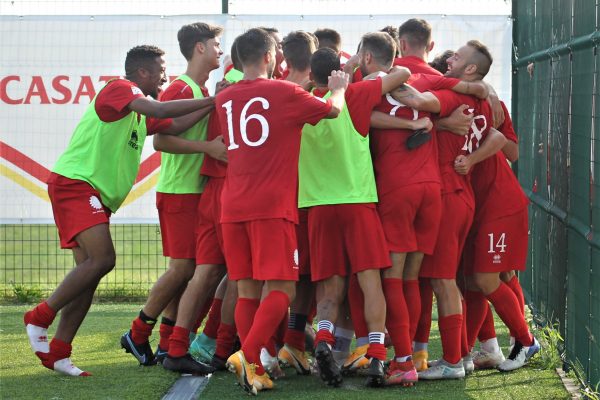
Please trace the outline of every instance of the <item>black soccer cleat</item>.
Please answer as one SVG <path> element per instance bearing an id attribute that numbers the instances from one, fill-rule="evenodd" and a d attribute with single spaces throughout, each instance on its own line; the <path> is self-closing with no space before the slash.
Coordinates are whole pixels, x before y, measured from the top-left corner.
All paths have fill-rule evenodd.
<path id="1" fill-rule="evenodd" d="M 168 370 L 184 374 L 189 374 L 203 376 L 215 372 L 215 368 L 212 366 L 194 360 L 190 354 L 186 352 L 186 355 L 179 357 L 172 357 L 167 355 L 162 363 L 163 367 Z"/>
<path id="2" fill-rule="evenodd" d="M 369 367 L 365 384 L 368 387 L 383 387 L 385 384 L 385 369 L 382 361 L 376 358 L 372 358 L 370 362 L 370 366 Z"/>
<path id="3" fill-rule="evenodd" d="M 156 360 L 148 341 L 141 344 L 135 344 L 131 336 L 131 330 L 122 335 L 120 340 L 121 346 L 128 353 L 132 354 L 138 361 L 140 365 L 147 366 L 151 366 L 156 364 Z"/>
<path id="4" fill-rule="evenodd" d="M 406 139 L 406 146 L 409 150 L 413 150 L 421 146 L 427 142 L 432 138 L 431 134 L 423 129 L 419 129 Z"/>
<path id="5" fill-rule="evenodd" d="M 154 354 L 156 363 L 158 364 L 162 364 L 167 355 L 168 352 L 162 349 L 159 344 L 159 347 L 158 345 Z"/>
<path id="6" fill-rule="evenodd" d="M 215 354 L 212 358 L 210 365 L 217 371 L 226 371 L 227 369 L 226 364 L 227 360 L 222 358 Z"/>
<path id="7" fill-rule="evenodd" d="M 339 387 L 342 382 L 342 377 L 340 370 L 333 357 L 331 350 L 325 341 L 319 341 L 315 349 L 315 356 L 319 369 L 319 374 L 322 380 L 330 386 Z"/>

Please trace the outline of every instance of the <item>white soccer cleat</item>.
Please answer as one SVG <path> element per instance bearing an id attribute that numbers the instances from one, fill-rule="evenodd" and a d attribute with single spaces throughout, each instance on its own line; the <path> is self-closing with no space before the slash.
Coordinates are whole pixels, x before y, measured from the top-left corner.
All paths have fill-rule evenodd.
<path id="1" fill-rule="evenodd" d="M 269 352 L 268 352 L 266 348 L 262 348 L 260 355 L 260 360 L 265 370 L 271 378 L 276 379 L 285 376 L 284 371 L 280 368 L 279 363 L 277 356 L 271 356 Z"/>
<path id="2" fill-rule="evenodd" d="M 466 375 L 470 374 L 474 372 L 475 367 L 473 359 L 471 355 L 466 355 L 468 356 L 463 357 L 462 361 L 464 370 Z"/>
<path id="3" fill-rule="evenodd" d="M 47 335 L 47 329 L 28 323 L 30 324 L 26 324 L 26 330 L 32 350 L 39 356 L 38 353 L 49 353 L 49 345 Z"/>
<path id="4" fill-rule="evenodd" d="M 482 350 L 473 353 L 473 361 L 475 369 L 487 369 L 494 368 L 498 367 L 501 363 L 505 361 L 505 358 L 501 350 L 497 352 L 489 352 Z"/>
<path id="5" fill-rule="evenodd" d="M 505 361 L 498 365 L 497 369 L 503 372 L 515 370 L 524 366 L 527 361 L 537 353 L 540 349 L 540 345 L 537 339 L 533 338 L 533 344 L 530 346 L 524 346 L 518 341 L 516 341 L 514 346 L 511 351 L 508 357 Z"/>
<path id="6" fill-rule="evenodd" d="M 442 359 L 433 362 L 435 363 L 430 363 L 428 369 L 418 373 L 418 380 L 430 380 L 453 379 L 459 379 L 465 377 L 465 371 L 462 360 L 456 364 L 451 364 Z"/>
<path id="7" fill-rule="evenodd" d="M 91 374 L 82 370 L 72 364 L 70 358 L 66 358 L 55 361 L 53 365 L 53 370 L 62 374 L 70 376 L 91 376 Z"/>

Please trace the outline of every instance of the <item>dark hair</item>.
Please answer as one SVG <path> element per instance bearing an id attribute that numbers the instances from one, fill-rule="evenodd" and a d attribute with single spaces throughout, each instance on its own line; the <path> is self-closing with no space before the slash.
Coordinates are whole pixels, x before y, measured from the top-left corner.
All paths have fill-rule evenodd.
<path id="1" fill-rule="evenodd" d="M 380 32 L 385 32 L 389 34 L 394 40 L 395 41 L 397 46 L 396 49 L 395 57 L 399 57 L 399 46 L 398 48 L 399 42 L 399 38 L 398 29 L 390 25 L 388 25 L 381 29 Z"/>
<path id="2" fill-rule="evenodd" d="M 475 64 L 477 67 L 477 72 L 482 78 L 486 76 L 493 62 L 493 58 L 488 48 L 481 42 L 477 40 L 471 40 L 467 42 L 467 45 L 475 50 L 472 59 L 468 61 L 471 64 Z"/>
<path id="3" fill-rule="evenodd" d="M 411 48 L 426 48 L 431 43 L 431 33 L 432 29 L 430 24 L 426 21 L 424 19 L 412 18 L 403 23 L 399 28 L 398 31 L 399 38 L 406 40 Z"/>
<path id="4" fill-rule="evenodd" d="M 447 50 L 442 53 L 437 55 L 432 62 L 429 63 L 430 66 L 438 71 L 443 74 L 447 73 L 448 67 L 447 60 L 455 54 L 456 53 L 452 50 Z"/>
<path id="5" fill-rule="evenodd" d="M 291 31 L 283 40 L 282 45 L 284 58 L 289 66 L 300 71 L 304 71 L 310 67 L 310 60 L 312 53 L 316 50 L 317 45 L 313 36 L 304 31 Z"/>
<path id="6" fill-rule="evenodd" d="M 360 45 L 360 52 L 370 52 L 377 63 L 388 68 L 392 65 L 395 54 L 396 44 L 392 37 L 388 34 L 384 32 L 374 32 L 363 35 Z"/>
<path id="7" fill-rule="evenodd" d="M 236 37 L 233 42 L 231 48 L 231 59 L 234 69 L 239 70 L 237 71 L 242 71 L 243 69 L 238 53 L 237 49 L 238 39 L 240 37 Z"/>
<path id="8" fill-rule="evenodd" d="M 156 46 L 150 45 L 141 45 L 134 47 L 127 52 L 125 63 L 125 73 L 126 77 L 130 77 L 140 68 L 150 69 L 149 67 L 153 66 L 157 58 L 162 56 L 166 53 Z"/>
<path id="9" fill-rule="evenodd" d="M 314 34 L 318 40 L 318 44 L 319 48 L 329 48 L 337 52 L 341 52 L 341 38 L 340 34 L 336 31 L 332 29 L 326 28 L 315 30 Z"/>
<path id="10" fill-rule="evenodd" d="M 314 81 L 318 84 L 324 85 L 328 83 L 328 78 L 331 74 L 332 71 L 340 69 L 340 58 L 338 53 L 329 48 L 320 48 L 311 56 L 310 63 L 311 71 Z"/>
<path id="11" fill-rule="evenodd" d="M 206 43 L 206 41 L 221 35 L 223 28 L 205 23 L 199 22 L 194 23 L 182 26 L 178 32 L 177 36 L 181 53 L 187 60 L 191 60 L 195 47 L 198 42 Z"/>
<path id="12" fill-rule="evenodd" d="M 237 53 L 240 61 L 243 66 L 252 65 L 256 63 L 268 52 L 272 49 L 274 50 L 276 46 L 275 40 L 273 38 L 268 32 L 260 28 L 252 28 L 237 38 Z"/>
<path id="13" fill-rule="evenodd" d="M 272 27 L 258 27 L 258 29 L 261 29 L 265 31 L 270 34 L 273 33 L 279 33 L 279 32 L 276 28 Z"/>

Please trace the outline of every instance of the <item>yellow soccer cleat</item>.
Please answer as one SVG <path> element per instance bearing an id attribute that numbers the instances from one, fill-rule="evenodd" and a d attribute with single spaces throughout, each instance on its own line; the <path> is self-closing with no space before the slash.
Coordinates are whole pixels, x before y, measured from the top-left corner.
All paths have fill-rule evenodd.
<path id="1" fill-rule="evenodd" d="M 412 360 L 417 371 L 419 372 L 427 370 L 428 366 L 428 354 L 427 350 L 421 350 L 413 353 L 412 358 Z"/>
<path id="2" fill-rule="evenodd" d="M 260 375 L 255 374 L 253 383 L 254 387 L 257 391 L 268 390 L 270 390 L 274 388 L 274 384 L 267 373 L 265 372 L 264 374 Z"/>
<path id="3" fill-rule="evenodd" d="M 253 395 L 257 395 L 257 389 L 254 385 L 254 381 L 256 365 L 248 363 L 241 349 L 227 358 L 226 366 L 228 370 L 236 375 L 240 386 L 247 392 Z"/>
<path id="4" fill-rule="evenodd" d="M 306 354 L 295 348 L 286 344 L 281 349 L 278 354 L 278 358 L 281 364 L 285 366 L 290 366 L 296 369 L 297 373 L 300 375 L 310 375 L 311 371 L 310 366 L 310 362 L 306 355 Z"/>
<path id="5" fill-rule="evenodd" d="M 341 369 L 342 375 L 346 376 L 351 375 L 361 369 L 365 369 L 369 368 L 370 363 L 366 355 L 369 346 L 370 345 L 366 344 L 356 348 L 348 357 L 344 363 Z"/>

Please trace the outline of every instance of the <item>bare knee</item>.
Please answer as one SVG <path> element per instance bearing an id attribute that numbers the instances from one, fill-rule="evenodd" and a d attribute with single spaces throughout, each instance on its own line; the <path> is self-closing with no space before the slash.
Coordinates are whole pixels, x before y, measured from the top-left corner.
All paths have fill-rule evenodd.
<path id="1" fill-rule="evenodd" d="M 493 292 L 499 287 L 500 281 L 499 274 L 495 273 L 494 274 L 490 273 L 483 273 L 481 274 L 474 274 L 474 280 L 476 285 L 485 295 L 489 294 Z"/>
<path id="2" fill-rule="evenodd" d="M 100 277 L 104 276 L 114 269 L 116 262 L 116 255 L 114 250 L 108 250 L 104 252 L 96 255 L 88 257 L 92 266 L 97 272 Z"/>

